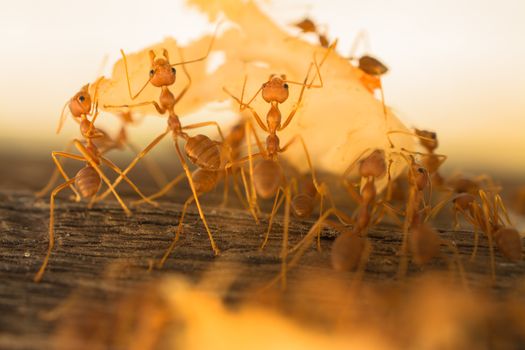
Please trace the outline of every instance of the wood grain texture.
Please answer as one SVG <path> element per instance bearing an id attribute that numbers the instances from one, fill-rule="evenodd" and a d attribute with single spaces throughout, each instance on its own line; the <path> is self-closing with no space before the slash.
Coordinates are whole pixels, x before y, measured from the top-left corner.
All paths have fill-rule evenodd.
<path id="1" fill-rule="evenodd" d="M 132 289 L 135 285 L 169 273 L 180 273 L 192 280 L 197 280 L 218 261 L 234 263 L 238 268 L 236 285 L 225 298 L 235 303 L 251 285 L 258 285 L 273 278 L 279 272 L 280 264 L 279 255 L 281 242 L 282 218 L 277 217 L 267 250 L 258 251 L 267 220 L 256 226 L 246 211 L 207 205 L 209 201 L 203 200 L 208 219 L 222 254 L 214 258 L 206 233 L 194 207 L 189 210 L 180 242 L 163 269 L 148 271 L 149 263 L 160 258 L 171 242 L 182 205 L 161 201 L 161 208 L 139 207 L 131 218 L 126 217 L 115 202 L 107 202 L 87 211 L 85 203 L 74 203 L 64 198 L 57 201 L 56 220 L 56 245 L 43 281 L 37 285 L 31 280 L 40 265 L 47 247 L 47 227 L 49 211 L 47 200 L 36 199 L 29 191 L 5 191 L 0 192 L 0 348 L 48 348 L 50 335 L 55 325 L 55 319 L 49 315 L 63 304 L 73 292 L 82 291 L 83 295 L 91 295 L 93 299 L 86 298 L 86 308 L 95 300 L 102 299 L 111 291 Z M 401 234 L 396 227 L 380 226 L 369 232 L 374 248 L 366 270 L 365 281 L 393 281 L 397 267 Z M 489 280 L 488 248 L 485 239 L 481 239 L 477 260 L 471 263 L 467 260 L 473 248 L 472 233 L 467 231 L 440 232 L 444 239 L 454 239 L 468 274 L 468 278 L 472 286 L 485 286 Z M 322 237 L 322 253 L 311 248 L 301 261 L 300 266 L 290 273 L 289 285 L 306 275 L 320 273 L 347 279 L 351 275 L 332 271 L 329 262 L 329 249 L 335 233 L 325 228 Z M 511 290 L 525 275 L 525 263 L 510 264 L 496 252 L 498 278 L 493 288 L 497 295 Z M 313 222 L 293 220 L 290 233 L 290 242 L 297 242 L 308 230 Z M 446 270 L 447 266 L 443 260 L 437 258 L 426 270 Z M 409 273 L 416 276 L 424 271 L 411 264 Z"/>

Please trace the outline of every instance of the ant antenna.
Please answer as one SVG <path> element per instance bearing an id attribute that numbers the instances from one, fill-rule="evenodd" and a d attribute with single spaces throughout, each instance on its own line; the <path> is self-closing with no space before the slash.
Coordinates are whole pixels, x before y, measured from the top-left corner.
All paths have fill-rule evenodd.
<path id="1" fill-rule="evenodd" d="M 206 59 L 209 55 L 214 44 L 217 34 L 218 30 L 222 23 L 222 21 L 217 24 L 217 25 L 213 35 L 212 40 L 211 40 L 205 55 L 199 58 L 191 60 L 180 62 L 173 64 L 170 65 L 173 67 L 179 65 L 181 65 L 198 62 Z"/>
<path id="2" fill-rule="evenodd" d="M 64 105 L 60 116 L 59 123 L 56 130 L 56 134 L 59 134 L 65 122 L 67 115 L 67 113 L 65 113 L 66 107 L 68 106 L 69 102 L 68 100 Z"/>

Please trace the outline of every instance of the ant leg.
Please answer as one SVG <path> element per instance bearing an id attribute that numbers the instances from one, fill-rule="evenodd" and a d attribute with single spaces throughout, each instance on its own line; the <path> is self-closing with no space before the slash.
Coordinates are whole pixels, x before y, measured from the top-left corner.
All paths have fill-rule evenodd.
<path id="1" fill-rule="evenodd" d="M 188 71 L 187 70 L 186 65 L 184 61 L 183 52 L 181 48 L 179 46 L 179 51 L 182 63 L 182 68 L 188 80 L 188 82 L 186 85 L 181 91 L 175 98 L 175 105 L 183 98 L 191 86 L 192 84 L 192 80 L 190 75 Z"/>
<path id="2" fill-rule="evenodd" d="M 241 191 L 237 182 L 237 177 L 235 172 L 232 172 L 231 176 L 232 178 L 233 186 L 235 194 L 236 192 L 237 197 L 242 204 L 245 208 L 245 209 L 249 210 L 249 206 L 245 199 L 242 195 Z"/>
<path id="3" fill-rule="evenodd" d="M 349 183 L 347 179 L 344 179 L 343 182 L 343 186 L 352 199 L 359 205 L 363 204 L 362 203 L 362 198 L 360 194 L 355 190 L 353 185 Z"/>
<path id="4" fill-rule="evenodd" d="M 322 227 L 319 227 L 317 234 L 317 249 L 320 253 L 321 251 L 321 237 Z M 319 217 L 321 217 L 323 210 L 324 200 L 324 196 L 321 195 L 320 198 L 320 206 L 319 213 L 320 211 Z"/>
<path id="5" fill-rule="evenodd" d="M 144 164 L 148 171 L 160 189 L 168 183 L 167 177 L 161 169 L 157 162 L 149 158 L 144 158 Z M 139 148 L 137 148 L 132 142 L 126 141 L 128 142 L 123 143 L 137 156 L 140 152 Z"/>
<path id="6" fill-rule="evenodd" d="M 105 175 L 102 171 L 97 163 L 93 160 L 91 155 L 81 142 L 77 140 L 74 140 L 74 144 L 77 149 L 84 157 L 91 167 L 92 166 L 109 188 L 110 192 L 112 192 L 115 197 L 121 206 L 128 217 L 131 216 L 131 212 L 128 208 L 124 202 L 115 190 L 110 181 Z"/>
<path id="7" fill-rule="evenodd" d="M 250 191 L 243 168 L 240 168 L 241 172 L 241 176 L 245 192 L 245 194 L 248 204 L 249 210 L 258 225 L 259 222 L 257 213 L 260 211 L 256 201 L 252 201 Z"/>
<path id="8" fill-rule="evenodd" d="M 143 102 L 134 104 L 114 105 L 104 105 L 104 108 L 130 108 L 143 106 L 152 105 L 154 106 L 158 113 L 162 115 L 166 112 L 166 109 L 161 107 L 156 101 L 147 101 Z"/>
<path id="9" fill-rule="evenodd" d="M 259 249 L 263 250 L 266 245 L 268 241 L 270 232 L 272 227 L 274 217 L 276 213 L 282 204 L 282 203 L 284 199 L 284 195 L 279 201 L 279 197 L 281 189 L 279 188 L 275 196 L 274 201 L 272 208 L 266 233 L 262 244 Z"/>
<path id="10" fill-rule="evenodd" d="M 177 138 L 175 138 L 174 142 L 178 156 L 187 178 L 193 194 L 194 199 L 198 209 L 200 217 L 206 229 L 210 242 L 210 243 L 215 255 L 220 255 L 220 250 L 216 245 L 206 220 L 202 209 L 199 201 L 195 186 L 193 182 L 192 175 L 190 171 L 182 153 L 179 146 Z"/>
<path id="11" fill-rule="evenodd" d="M 126 181 L 132 188 L 142 199 L 142 200 L 155 207 L 159 207 L 157 203 L 152 201 L 147 197 L 146 198 L 143 194 L 137 187 L 126 175 L 122 175 L 122 172 L 120 168 L 119 168 L 113 163 L 108 159 L 102 156 L 101 155 L 101 160 L 109 167 L 113 170 L 119 175 L 121 175 L 124 177 L 124 181 Z"/>
<path id="12" fill-rule="evenodd" d="M 251 205 L 254 205 L 254 203 L 257 203 L 257 195 L 254 183 L 254 169 L 252 152 L 251 148 L 250 129 L 255 135 L 255 130 L 252 128 L 250 123 L 245 123 L 246 140 L 248 148 L 249 173 L 250 175 L 250 188 L 251 192 L 250 197 Z"/>
<path id="13" fill-rule="evenodd" d="M 444 208 L 446 204 L 448 204 L 453 195 L 453 193 L 451 193 L 445 197 L 442 201 L 435 205 L 425 217 L 424 221 L 422 222 L 427 222 L 427 221 L 432 219 Z"/>
<path id="14" fill-rule="evenodd" d="M 168 128 L 167 130 L 155 138 L 144 150 L 140 152 L 122 173 L 113 183 L 112 187 L 116 187 L 123 179 L 123 178 L 137 163 L 137 162 L 153 149 L 170 131 Z M 112 191 L 109 189 L 102 194 L 95 199 L 98 200 L 103 200 Z"/>
<path id="15" fill-rule="evenodd" d="M 63 168 L 57 157 L 59 156 L 62 157 L 81 161 L 85 161 L 86 160 L 82 157 L 71 153 L 61 152 L 52 152 L 52 158 L 58 170 L 66 182 L 69 181 L 69 177 Z M 75 196 L 75 201 L 78 202 L 82 199 L 76 188 L 72 185 L 68 187 L 74 192 Z"/>
<path id="16" fill-rule="evenodd" d="M 337 215 L 337 210 L 332 208 L 331 208 L 326 211 L 319 218 L 310 229 L 306 235 L 293 247 L 290 250 L 290 252 L 295 252 L 297 251 L 296 255 L 302 255 L 306 249 L 310 244 L 316 235 L 318 230 L 321 229 L 323 223 L 327 220 L 330 215 Z M 292 262 L 300 258 L 293 257 Z"/>
<path id="17" fill-rule="evenodd" d="M 287 265 L 288 243 L 288 238 L 290 218 L 291 195 L 289 186 L 286 186 L 285 191 L 284 189 L 285 202 L 284 227 L 282 249 L 281 254 L 281 287 L 283 290 L 286 289 L 287 279 Z"/>
<path id="18" fill-rule="evenodd" d="M 183 226 L 183 221 L 188 207 L 191 202 L 193 202 L 194 198 L 195 197 L 191 196 L 185 201 L 180 218 L 179 219 L 179 225 L 178 223 L 176 234 L 171 244 L 164 254 L 160 261 L 156 264 L 158 268 L 162 268 L 164 265 L 167 259 L 173 250 L 180 237 L 180 233 L 182 232 Z"/>
<path id="19" fill-rule="evenodd" d="M 147 86 L 151 79 L 150 77 L 143 86 L 137 93 L 138 94 L 133 95 L 131 91 L 131 87 L 128 69 L 127 60 L 126 56 L 123 50 L 121 49 L 120 51 L 123 58 L 123 61 L 125 69 L 128 91 L 130 99 L 133 100 L 137 98 Z"/>
<path id="20" fill-rule="evenodd" d="M 60 174 L 60 170 L 56 166 L 47 184 L 40 190 L 34 193 L 37 198 L 40 198 L 46 195 L 54 186 L 54 185 L 58 179 Z M 71 150 L 73 141 L 69 141 L 66 146 L 64 152 L 68 154 Z M 72 185 L 70 188 L 74 188 Z"/>
<path id="21" fill-rule="evenodd" d="M 485 192 L 480 189 L 479 194 L 482 201 L 482 207 L 476 206 L 473 207 L 477 212 L 482 215 L 484 221 L 486 233 L 488 239 L 490 256 L 491 274 L 492 280 L 494 281 L 496 276 L 495 269 L 495 262 L 493 241 L 491 224 L 490 221 L 490 210 L 485 193 Z M 479 213 L 480 211 L 483 213 Z"/>
<path id="22" fill-rule="evenodd" d="M 163 195 L 167 193 L 186 176 L 183 172 L 174 179 L 165 185 L 161 190 L 154 194 L 146 198 L 149 200 L 153 200 L 163 196 Z M 132 206 L 141 204 L 147 201 L 143 200 L 140 200 L 132 202 Z"/>
<path id="23" fill-rule="evenodd" d="M 460 278 L 464 287 L 464 288 L 468 289 L 468 284 L 464 269 L 463 264 L 461 261 L 459 253 L 456 246 L 448 240 L 444 240 L 444 242 L 447 246 L 452 252 L 458 269 L 459 271 Z"/>
<path id="24" fill-rule="evenodd" d="M 222 208 L 226 207 L 229 199 L 229 174 L 228 170 L 224 170 L 224 179 L 223 184 L 224 182 L 223 195 L 223 200 L 221 206 Z M 233 173 L 232 176 L 233 178 Z"/>
<path id="25" fill-rule="evenodd" d="M 218 123 L 214 121 L 210 121 L 208 122 L 204 122 L 188 125 L 181 128 L 184 130 L 186 130 L 199 128 L 209 126 L 216 126 L 222 142 L 224 142 L 224 137 L 221 129 Z"/>
<path id="26" fill-rule="evenodd" d="M 72 178 L 56 187 L 52 192 L 50 198 L 50 211 L 49 232 L 49 236 L 48 249 L 46 255 L 42 264 L 38 271 L 34 277 L 34 282 L 40 282 L 43 276 L 45 270 L 49 261 L 52 250 L 54 246 L 54 204 L 55 196 L 62 190 L 68 187 L 74 183 L 75 179 L 76 178 Z"/>
<path id="27" fill-rule="evenodd" d="M 494 209 L 496 214 L 495 215 L 498 221 L 499 216 L 498 211 L 498 207 L 502 211 L 506 221 L 507 221 L 507 224 L 512 226 L 512 224 L 506 208 L 503 203 L 501 196 L 497 193 L 494 197 Z M 499 219 L 502 223 L 503 225 L 503 220 Z"/>

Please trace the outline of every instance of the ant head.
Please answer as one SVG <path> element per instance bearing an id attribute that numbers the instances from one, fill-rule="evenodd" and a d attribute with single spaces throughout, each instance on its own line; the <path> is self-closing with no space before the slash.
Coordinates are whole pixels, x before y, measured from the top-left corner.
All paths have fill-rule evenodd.
<path id="1" fill-rule="evenodd" d="M 418 187 L 416 188 L 420 191 L 424 190 L 428 184 L 429 184 L 430 180 L 429 174 L 426 168 L 415 162 L 411 165 L 412 180 L 411 178 L 412 185 L 413 184 Z"/>
<path id="2" fill-rule="evenodd" d="M 422 130 L 416 129 L 415 130 L 416 135 L 420 137 L 420 141 L 421 145 L 429 151 L 433 151 L 438 147 L 438 143 L 437 134 L 434 132 L 426 130 Z"/>
<path id="3" fill-rule="evenodd" d="M 383 150 L 375 149 L 369 156 L 359 162 L 359 172 L 360 176 L 365 177 L 375 177 L 377 178 L 382 176 L 386 173 L 386 169 L 385 154 Z"/>
<path id="4" fill-rule="evenodd" d="M 165 49 L 163 49 L 163 57 L 157 57 L 153 50 L 149 50 L 150 61 L 151 67 L 149 72 L 150 80 L 151 84 L 157 87 L 168 86 L 174 84 L 176 79 L 176 69 L 170 65 L 168 51 Z"/>
<path id="5" fill-rule="evenodd" d="M 91 109 L 91 97 L 88 90 L 89 88 L 89 84 L 87 84 L 81 88 L 80 91 L 75 94 L 70 100 L 69 104 L 69 108 L 73 116 L 78 118 L 83 115 L 90 113 Z"/>
<path id="6" fill-rule="evenodd" d="M 286 81 L 286 75 L 271 75 L 266 83 L 263 84 L 262 89 L 262 96 L 265 101 L 269 103 L 272 102 L 282 103 L 286 101 L 289 95 L 289 87 Z"/>

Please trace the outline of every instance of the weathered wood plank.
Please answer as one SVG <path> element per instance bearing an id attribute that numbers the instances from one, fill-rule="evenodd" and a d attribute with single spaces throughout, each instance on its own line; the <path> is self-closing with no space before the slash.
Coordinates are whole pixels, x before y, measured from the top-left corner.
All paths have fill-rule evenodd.
<path id="1" fill-rule="evenodd" d="M 214 205 L 205 205 L 208 220 L 222 253 L 220 257 L 214 257 L 204 228 L 195 209 L 191 207 L 185 220 L 184 232 L 180 242 L 163 270 L 147 271 L 150 262 L 159 258 L 171 242 L 181 208 L 180 204 L 162 202 L 160 208 L 140 207 L 131 218 L 126 217 L 115 202 L 107 202 L 87 211 L 84 203 L 73 203 L 64 198 L 58 201 L 56 215 L 56 246 L 43 281 L 37 285 L 31 281 L 44 256 L 47 245 L 48 200 L 36 200 L 30 192 L 5 190 L 0 193 L 0 281 L 0 348 L 46 348 L 50 346 L 49 336 L 55 325 L 55 320 L 46 319 L 46 314 L 64 302 L 72 292 L 80 290 L 86 295 L 92 295 L 95 301 L 111 291 L 131 289 L 135 284 L 154 279 L 167 273 L 180 273 L 195 281 L 217 261 L 231 262 L 238 266 L 238 281 L 227 298 L 233 302 L 242 296 L 244 290 L 269 280 L 278 273 L 280 266 L 279 254 L 281 242 L 282 218 L 278 216 L 271 235 L 269 246 L 262 252 L 258 250 L 267 222 L 257 226 L 245 210 L 221 208 Z M 396 227 L 382 226 L 372 229 L 370 235 L 374 249 L 366 269 L 365 280 L 370 282 L 394 280 L 398 262 L 397 252 L 400 245 L 401 234 Z M 468 279 L 473 286 L 487 284 L 489 276 L 488 249 L 485 239 L 481 239 L 477 259 L 472 263 L 468 261 L 473 245 L 472 233 L 467 231 L 442 232 L 443 239 L 454 239 L 468 274 Z M 308 250 L 299 267 L 290 273 L 289 284 L 293 283 L 306 274 L 314 272 L 332 275 L 342 279 L 349 279 L 349 274 L 336 274 L 329 266 L 329 249 L 335 233 L 329 230 L 323 230 L 322 251 Z M 498 278 L 494 290 L 502 294 L 511 289 L 525 274 L 525 263 L 511 264 L 496 254 Z M 297 242 L 308 230 L 313 222 L 293 220 L 290 233 L 290 242 Z M 442 260 L 436 259 L 427 270 L 446 270 L 448 265 Z M 420 274 L 422 270 L 410 265 L 410 275 Z"/>

